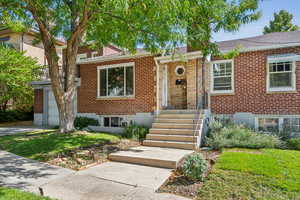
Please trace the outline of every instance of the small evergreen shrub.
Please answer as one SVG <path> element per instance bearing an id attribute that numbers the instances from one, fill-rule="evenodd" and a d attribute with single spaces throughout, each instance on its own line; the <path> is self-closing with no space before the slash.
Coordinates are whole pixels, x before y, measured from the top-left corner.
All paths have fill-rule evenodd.
<path id="1" fill-rule="evenodd" d="M 143 126 L 132 124 L 130 125 L 126 127 L 125 127 L 123 135 L 127 138 L 139 140 L 143 140 L 146 136 L 146 135 L 149 131 L 149 128 Z"/>
<path id="2" fill-rule="evenodd" d="M 288 149 L 296 150 L 300 150 L 300 138 L 291 138 L 293 139 L 289 139 L 286 141 L 286 145 Z"/>
<path id="3" fill-rule="evenodd" d="M 183 174 L 188 178 L 194 181 L 203 181 L 205 172 L 206 172 L 208 168 L 208 164 L 206 159 L 204 158 L 202 154 L 198 153 L 194 153 L 192 154 L 187 156 L 183 164 Z"/>
<path id="4" fill-rule="evenodd" d="M 76 117 L 74 121 L 74 127 L 79 130 L 81 130 L 89 126 L 97 126 L 99 125 L 99 121 L 93 118 L 83 117 Z"/>
<path id="5" fill-rule="evenodd" d="M 237 147 L 242 148 L 252 148 L 256 149 L 263 148 L 278 148 L 282 147 L 282 143 L 278 136 L 270 135 L 261 133 L 257 133 L 243 126 L 235 125 L 232 126 L 223 128 L 219 131 L 212 132 L 208 138 L 207 139 L 207 145 L 214 149 L 231 148 Z"/>
<path id="6" fill-rule="evenodd" d="M 14 110 L 13 110 L 8 110 L 4 112 L 0 112 L 0 123 L 3 122 L 8 122 L 25 121 L 32 121 L 33 119 L 33 111 Z"/>

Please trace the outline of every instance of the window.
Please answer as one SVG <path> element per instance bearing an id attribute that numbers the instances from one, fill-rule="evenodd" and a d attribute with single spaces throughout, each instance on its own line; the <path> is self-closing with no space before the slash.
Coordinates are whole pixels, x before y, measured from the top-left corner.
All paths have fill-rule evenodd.
<path id="1" fill-rule="evenodd" d="M 104 127 L 125 127 L 129 124 L 121 117 L 104 117 Z"/>
<path id="2" fill-rule="evenodd" d="M 258 121 L 258 131 L 271 132 L 278 132 L 279 130 L 279 118 L 259 118 Z"/>
<path id="3" fill-rule="evenodd" d="M 283 131 L 292 132 L 300 132 L 300 118 L 284 118 L 283 123 Z"/>
<path id="4" fill-rule="evenodd" d="M 87 54 L 85 53 L 83 54 L 78 54 L 77 56 L 77 60 L 79 61 L 83 61 L 81 60 L 87 59 Z"/>
<path id="5" fill-rule="evenodd" d="M 93 58 L 98 57 L 98 53 L 99 52 L 95 51 L 91 53 L 91 57 Z"/>
<path id="6" fill-rule="evenodd" d="M 175 70 L 175 72 L 177 76 L 180 76 L 184 75 L 185 71 L 185 68 L 182 66 L 177 66 Z"/>
<path id="7" fill-rule="evenodd" d="M 216 61 L 218 62 L 214 62 L 212 66 L 213 67 L 212 72 L 212 93 L 232 93 L 233 91 L 234 86 L 233 85 L 233 61 Z"/>
<path id="8" fill-rule="evenodd" d="M 268 63 L 268 71 L 267 90 L 270 91 L 288 91 L 295 90 L 295 75 L 294 70 L 295 63 L 292 61 L 286 61 L 280 62 L 281 61 L 277 62 Z"/>
<path id="9" fill-rule="evenodd" d="M 109 66 L 104 66 L 98 67 L 98 97 L 127 97 L 134 96 L 134 64 L 132 63 L 129 63 L 125 64 L 120 64 Z"/>

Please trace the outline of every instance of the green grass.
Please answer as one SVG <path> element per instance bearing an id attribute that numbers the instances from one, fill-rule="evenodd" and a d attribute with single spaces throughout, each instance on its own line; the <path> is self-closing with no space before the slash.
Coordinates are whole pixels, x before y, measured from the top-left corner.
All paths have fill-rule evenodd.
<path id="1" fill-rule="evenodd" d="M 10 136 L 6 136 L 0 137 L 0 149 L 25 157 L 41 161 L 46 161 L 60 154 L 77 148 L 84 147 L 92 145 L 99 145 L 111 142 L 117 142 L 120 138 L 117 136 L 109 134 L 101 133 L 93 134 L 95 133 L 88 133 L 84 134 L 81 132 L 77 132 L 70 134 L 60 134 L 53 131 L 47 131 L 19 134 Z"/>
<path id="2" fill-rule="evenodd" d="M 50 198 L 38 196 L 34 194 L 17 190 L 16 189 L 12 189 L 3 187 L 0 187 L 0 200 L 51 200 Z"/>
<path id="3" fill-rule="evenodd" d="M 254 199 L 295 200 L 300 200 L 300 151 L 269 149 L 256 150 L 240 149 L 226 149 L 221 155 L 204 185 L 199 192 L 198 199 Z"/>

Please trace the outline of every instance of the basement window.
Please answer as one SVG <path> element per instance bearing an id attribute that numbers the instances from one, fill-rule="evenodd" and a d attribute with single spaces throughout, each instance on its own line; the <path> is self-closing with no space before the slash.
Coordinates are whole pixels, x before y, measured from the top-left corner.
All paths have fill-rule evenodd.
<path id="1" fill-rule="evenodd" d="M 104 127 L 125 127 L 129 124 L 125 121 L 124 121 L 122 117 L 104 117 Z"/>
<path id="2" fill-rule="evenodd" d="M 283 130 L 286 132 L 291 132 L 300 133 L 300 118 L 284 118 L 283 123 Z"/>
<path id="3" fill-rule="evenodd" d="M 126 64 L 121 64 L 106 66 L 99 66 L 98 69 L 98 98 L 115 97 L 133 97 L 134 95 L 134 64 L 132 63 L 124 63 Z"/>
<path id="4" fill-rule="evenodd" d="M 278 132 L 279 130 L 279 118 L 259 118 L 258 121 L 258 131 L 269 132 Z"/>

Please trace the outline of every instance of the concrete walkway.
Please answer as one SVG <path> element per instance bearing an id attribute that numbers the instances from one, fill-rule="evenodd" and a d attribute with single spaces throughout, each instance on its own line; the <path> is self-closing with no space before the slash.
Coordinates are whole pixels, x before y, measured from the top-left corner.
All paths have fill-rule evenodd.
<path id="1" fill-rule="evenodd" d="M 3 151 L 0 151 L 0 186 L 12 187 L 20 189 L 27 191 L 38 193 L 39 192 L 38 187 L 49 182 L 58 178 L 65 177 L 74 173 L 74 171 L 67 169 L 49 165 L 49 164 L 39 162 L 18 156 L 14 154 Z"/>
<path id="2" fill-rule="evenodd" d="M 169 176 L 172 170 L 159 168 L 130 164 L 114 162 L 108 162 L 76 173 L 67 177 L 54 180 L 42 186 L 45 195 L 55 198 L 65 200 L 187 200 L 187 198 L 165 193 L 156 193 L 155 190 L 159 188 Z"/>
<path id="3" fill-rule="evenodd" d="M 15 126 L 17 127 L 0 127 L 0 136 L 12 135 L 20 133 L 32 132 L 37 131 L 44 130 L 44 129 L 36 127 L 32 127 L 24 126 L 25 127 L 19 126 Z"/>
<path id="4" fill-rule="evenodd" d="M 186 198 L 170 194 L 164 194 L 155 192 L 171 174 L 171 169 L 166 169 L 132 164 L 113 162 L 109 162 L 89 168 L 85 170 L 76 172 L 68 169 L 58 167 L 24 158 L 4 151 L 0 151 L 0 186 L 12 187 L 39 194 L 39 188 L 42 188 L 45 196 L 65 200 L 186 200 Z"/>

